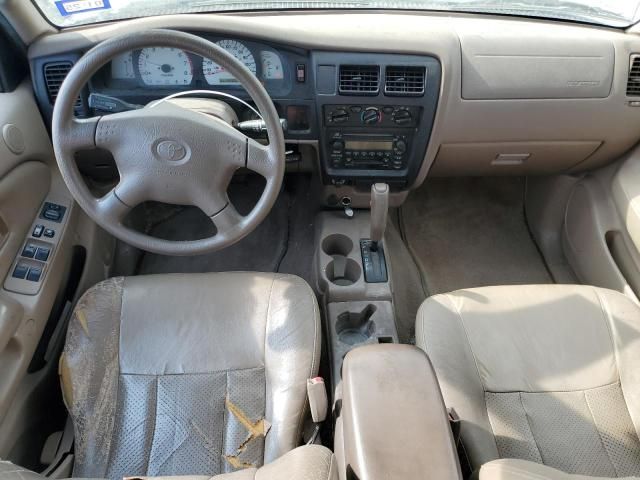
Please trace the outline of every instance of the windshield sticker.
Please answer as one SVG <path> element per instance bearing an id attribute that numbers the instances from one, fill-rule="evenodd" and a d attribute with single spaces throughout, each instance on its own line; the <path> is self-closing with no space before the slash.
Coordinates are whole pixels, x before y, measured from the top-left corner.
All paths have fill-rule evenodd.
<path id="1" fill-rule="evenodd" d="M 62 16 L 67 16 L 80 13 L 97 10 L 105 10 L 111 8 L 109 0 L 59 0 L 54 2 Z"/>

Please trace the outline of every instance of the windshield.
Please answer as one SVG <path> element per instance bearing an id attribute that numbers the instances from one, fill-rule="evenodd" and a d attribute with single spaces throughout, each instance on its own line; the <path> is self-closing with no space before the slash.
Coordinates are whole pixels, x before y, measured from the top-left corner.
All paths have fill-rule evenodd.
<path id="1" fill-rule="evenodd" d="M 360 9 L 403 9 L 471 12 L 530 16 L 593 23 L 614 27 L 627 27 L 637 22 L 640 0 L 477 0 L 331 0 L 319 1 L 297 0 L 257 0 L 251 1 L 227 0 L 33 0 L 50 22 L 60 27 L 80 25 L 122 19 L 165 14 L 259 10 L 312 9 L 337 9 L 341 8 Z"/>

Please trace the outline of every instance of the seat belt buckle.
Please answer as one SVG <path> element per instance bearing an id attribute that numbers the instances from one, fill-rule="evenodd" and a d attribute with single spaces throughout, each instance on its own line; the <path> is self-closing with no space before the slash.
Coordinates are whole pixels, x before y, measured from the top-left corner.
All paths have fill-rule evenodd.
<path id="1" fill-rule="evenodd" d="M 312 420 L 314 424 L 314 429 L 312 434 L 306 444 L 311 444 L 315 443 L 320 431 L 321 424 L 326 418 L 328 410 L 328 398 L 323 377 L 314 377 L 316 378 L 307 379 L 307 390 Z"/>
<path id="2" fill-rule="evenodd" d="M 328 408 L 328 398 L 323 377 L 314 377 L 316 378 L 307 379 L 307 391 L 312 419 L 314 423 L 321 423 L 326 419 Z"/>

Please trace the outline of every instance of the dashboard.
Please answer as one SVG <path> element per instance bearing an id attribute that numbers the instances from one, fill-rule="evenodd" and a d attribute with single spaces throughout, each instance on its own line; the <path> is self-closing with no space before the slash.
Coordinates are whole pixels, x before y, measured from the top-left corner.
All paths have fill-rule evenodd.
<path id="1" fill-rule="evenodd" d="M 640 97 L 626 89 L 633 73 L 640 69 L 640 35 L 556 21 L 539 21 L 483 15 L 441 15 L 431 12 L 345 12 L 314 11 L 293 13 L 169 15 L 85 27 L 44 36 L 29 46 L 29 57 L 36 96 L 44 116 L 50 118 L 55 96 L 47 72 L 47 68 L 69 67 L 97 42 L 137 29 L 171 28 L 199 35 L 220 45 L 243 62 L 264 85 L 281 117 L 290 123 L 284 138 L 289 144 L 306 143 L 314 150 L 324 185 L 361 185 L 366 192 L 366 182 L 387 181 L 400 190 L 415 187 L 428 175 L 523 175 L 579 172 L 601 166 L 624 154 L 640 139 Z M 151 48 L 128 53 L 112 61 L 95 75 L 77 106 L 80 114 L 93 115 L 86 100 L 91 93 L 109 95 L 140 106 L 175 92 L 196 89 L 225 92 L 249 101 L 241 86 L 215 63 L 179 50 Z M 406 83 L 419 76 L 418 91 Z M 237 110 L 239 120 L 250 119 L 242 109 Z M 394 82 L 405 85 L 398 91 Z"/>

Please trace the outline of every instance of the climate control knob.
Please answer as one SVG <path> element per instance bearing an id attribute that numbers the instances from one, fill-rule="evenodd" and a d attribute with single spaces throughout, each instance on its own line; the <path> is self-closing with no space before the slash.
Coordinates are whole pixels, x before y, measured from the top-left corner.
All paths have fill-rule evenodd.
<path id="1" fill-rule="evenodd" d="M 349 114 L 347 110 L 343 108 L 339 108 L 335 110 L 333 110 L 330 114 L 330 118 L 331 122 L 336 123 L 340 123 L 345 121 L 349 119 Z"/>
<path id="2" fill-rule="evenodd" d="M 393 121 L 397 124 L 401 125 L 405 125 L 411 123 L 412 119 L 412 115 L 410 111 L 408 110 L 398 110 L 394 113 L 393 117 Z"/>
<path id="3" fill-rule="evenodd" d="M 362 122 L 367 125 L 372 125 L 380 122 L 382 118 L 382 114 L 378 108 L 374 107 L 368 107 L 362 112 L 361 117 Z"/>

